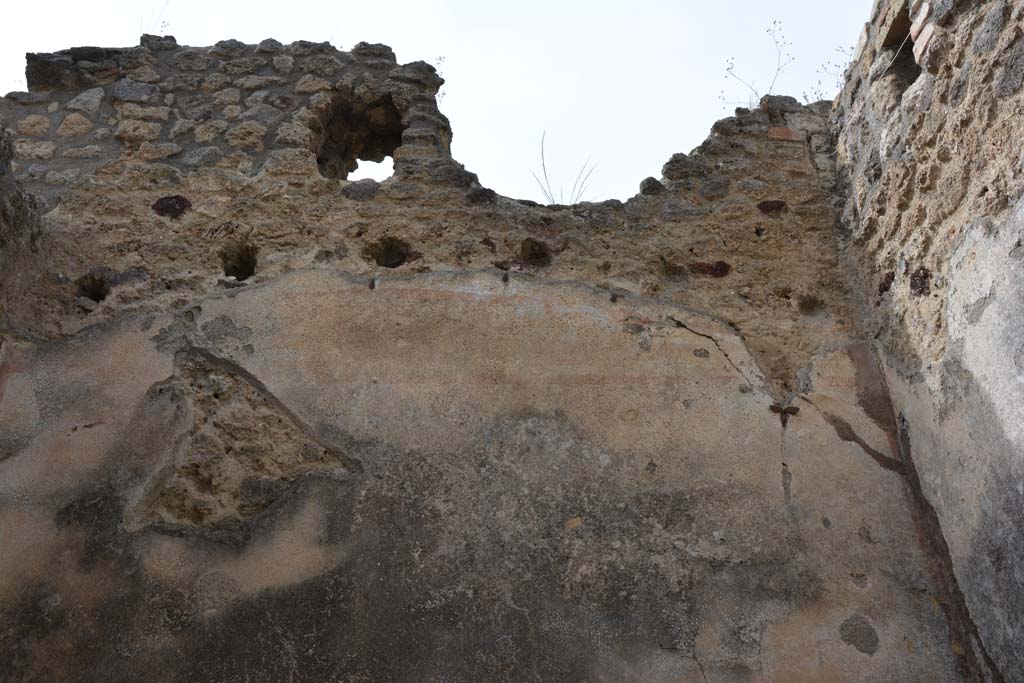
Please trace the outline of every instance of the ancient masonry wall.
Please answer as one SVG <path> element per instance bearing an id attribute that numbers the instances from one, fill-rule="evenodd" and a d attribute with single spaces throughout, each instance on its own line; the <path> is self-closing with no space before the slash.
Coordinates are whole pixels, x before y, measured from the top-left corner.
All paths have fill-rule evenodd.
<path id="1" fill-rule="evenodd" d="M 13 553 L 0 554 L 0 644 L 14 655 L 0 662 L 0 677 L 138 679 L 168 670 L 179 680 L 225 680 L 242 668 L 269 679 L 308 676 L 395 680 L 412 671 L 457 672 L 450 679 L 634 680 L 1024 680 L 1017 645 L 1023 638 L 1024 387 L 1021 160 L 1017 144 L 1024 80 L 1024 2 L 878 1 L 839 99 L 807 106 L 780 96 L 718 122 L 699 149 L 675 155 L 628 200 L 553 207 L 499 196 L 451 157 L 452 128 L 435 103 L 442 79 L 424 62 L 399 65 L 387 46 L 225 41 L 207 49 L 179 46 L 172 37 L 145 36 L 131 49 L 79 48 L 27 57 L 29 91 L 0 98 L 0 526 Z M 396 172 L 385 182 L 347 180 L 359 162 L 391 156 Z M 886 363 L 880 378 L 869 344 Z"/>
<path id="2" fill-rule="evenodd" d="M 835 162 L 828 154 L 826 103 L 805 107 L 790 98 L 774 98 L 762 109 L 722 120 L 694 155 L 677 154 L 629 200 L 553 208 L 504 198 L 484 188 L 450 156 L 451 129 L 433 100 L 442 81 L 426 63 L 397 65 L 389 48 L 362 44 L 345 53 L 325 44 L 264 42 L 255 47 L 227 40 L 211 48 L 180 47 L 172 39 L 146 36 L 139 47 L 122 49 L 77 48 L 53 55 L 30 55 L 27 72 L 31 93 L 12 93 L 0 100 L 0 114 L 15 133 L 15 175 L 51 209 L 35 282 L 4 302 L 7 327 L 43 337 L 65 334 L 98 321 L 160 308 L 224 286 L 223 248 L 244 236 L 259 253 L 254 283 L 290 269 L 330 261 L 361 274 L 463 268 L 540 271 L 553 278 L 582 279 L 614 291 L 651 295 L 714 312 L 745 334 L 780 396 L 795 392 L 813 352 L 844 335 L 847 317 L 835 266 L 834 213 L 829 201 Z M 344 180 L 360 159 L 378 160 L 393 155 L 396 173 L 385 184 Z M 106 280 L 101 300 L 87 292 L 96 276 Z"/>
<path id="3" fill-rule="evenodd" d="M 871 22 L 866 25 L 834 117 L 841 183 L 844 260 L 852 269 L 853 294 L 861 299 L 863 333 L 879 339 L 889 364 L 889 382 L 905 424 L 925 496 L 935 507 L 970 613 L 990 654 L 1008 680 L 1024 681 L 1019 650 L 1024 637 L 1024 576 L 1019 569 L 1024 550 L 1024 350 L 1022 343 L 1024 228 L 1024 169 L 1020 143 L 1024 105 L 1024 2 L 1001 0 L 973 2 L 888 0 L 875 3 Z"/>

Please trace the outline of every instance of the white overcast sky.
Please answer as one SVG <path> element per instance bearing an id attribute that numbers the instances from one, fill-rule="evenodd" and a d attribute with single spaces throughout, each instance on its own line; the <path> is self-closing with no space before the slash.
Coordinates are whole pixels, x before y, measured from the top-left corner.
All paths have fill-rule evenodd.
<path id="1" fill-rule="evenodd" d="M 781 76 L 774 92 L 799 97 L 820 80 L 829 100 L 835 93 L 829 77 L 817 73 L 822 65 L 842 58 L 835 50 L 853 46 L 870 11 L 871 0 L 614 0 L 564 1 L 552 0 L 481 1 L 351 0 L 110 0 L 100 3 L 54 0 L 45 3 L 13 2 L 4 8 L 0 47 L 0 92 L 24 89 L 24 52 L 51 52 L 81 44 L 108 47 L 136 45 L 141 32 L 172 34 L 183 44 L 206 46 L 229 37 L 253 44 L 263 39 L 328 41 L 345 50 L 362 40 L 392 45 L 400 62 L 424 60 L 435 64 L 447 80 L 441 107 L 453 124 L 453 154 L 486 185 L 507 196 L 542 200 L 529 170 L 538 170 L 541 132 L 546 130 L 549 171 L 568 186 L 587 157 L 597 162 L 587 199 L 628 198 L 645 176 L 659 176 L 661 166 L 673 152 L 688 152 L 702 142 L 714 121 L 732 113 L 719 98 L 723 88 L 731 102 L 748 99 L 741 85 L 725 78 L 725 62 L 733 57 L 737 73 L 766 88 L 774 72 L 775 50 L 766 29 L 779 20 L 795 60 Z"/>

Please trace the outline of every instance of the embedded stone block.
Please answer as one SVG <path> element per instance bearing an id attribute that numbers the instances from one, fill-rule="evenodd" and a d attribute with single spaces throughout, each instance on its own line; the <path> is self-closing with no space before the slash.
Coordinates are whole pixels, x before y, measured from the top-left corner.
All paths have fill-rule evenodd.
<path id="1" fill-rule="evenodd" d="M 159 90 L 157 86 L 147 83 L 138 82 L 130 79 L 121 79 L 113 86 L 112 95 L 115 99 L 127 102 L 148 102 L 153 95 L 157 94 Z"/>
<path id="2" fill-rule="evenodd" d="M 171 108 L 164 106 L 148 107 L 133 103 L 118 103 L 116 108 L 120 117 L 125 119 L 152 120 L 165 122 L 169 119 Z"/>
<path id="3" fill-rule="evenodd" d="M 275 76 L 260 76 L 253 75 L 240 78 L 232 83 L 237 87 L 248 90 L 255 90 L 280 85 L 282 82 L 282 78 Z"/>
<path id="4" fill-rule="evenodd" d="M 922 64 L 922 60 L 930 42 L 934 36 L 935 30 L 935 23 L 928 23 L 921 31 L 914 45 L 913 51 L 915 60 L 918 64 Z"/>
<path id="5" fill-rule="evenodd" d="M 56 150 L 56 144 L 49 141 L 36 141 L 23 139 L 19 139 L 14 141 L 14 150 L 16 158 L 28 160 L 43 160 L 52 158 Z"/>
<path id="6" fill-rule="evenodd" d="M 67 103 L 66 109 L 73 111 L 79 111 L 91 115 L 96 114 L 99 110 L 105 96 L 105 90 L 101 87 L 97 87 L 83 92 L 75 97 Z"/>
<path id="7" fill-rule="evenodd" d="M 160 137 L 162 127 L 160 123 L 129 119 L 121 121 L 114 134 L 115 138 L 123 143 L 130 144 L 137 144 L 142 142 L 155 140 Z"/>
<path id="8" fill-rule="evenodd" d="M 44 115 L 32 114 L 19 121 L 16 127 L 16 131 L 19 135 L 34 136 L 40 136 L 44 135 L 49 131 L 50 123 L 50 119 Z"/>
<path id="9" fill-rule="evenodd" d="M 195 127 L 194 134 L 196 142 L 208 142 L 213 140 L 222 134 L 227 129 L 228 123 L 223 120 L 215 120 L 206 122 Z"/>
<path id="10" fill-rule="evenodd" d="M 91 120 L 79 113 L 73 112 L 65 117 L 63 121 L 55 133 L 61 137 L 76 137 L 84 134 L 90 131 L 94 125 Z"/>
<path id="11" fill-rule="evenodd" d="M 226 135 L 226 140 L 229 145 L 236 148 L 252 151 L 262 151 L 264 146 L 263 141 L 267 132 L 267 128 L 261 124 L 254 121 L 248 121 L 237 126 L 229 131 Z"/>
<path id="12" fill-rule="evenodd" d="M 173 143 L 159 143 L 143 142 L 139 149 L 139 155 L 142 159 L 149 160 L 165 159 L 176 155 L 180 153 L 182 149 L 180 145 Z"/>
<path id="13" fill-rule="evenodd" d="M 913 15 L 915 17 L 910 29 L 911 38 L 915 41 L 917 41 L 929 18 L 931 13 L 931 3 L 928 1 L 923 1 Z"/>
<path id="14" fill-rule="evenodd" d="M 95 159 L 100 157 L 102 153 L 102 148 L 97 145 L 90 145 L 86 146 L 70 148 L 64 151 L 62 157 L 70 159 Z"/>
<path id="15" fill-rule="evenodd" d="M 328 90 L 332 88 L 332 84 L 325 79 L 307 74 L 300 79 L 294 88 L 294 92 L 298 93 L 307 94 Z"/>
<path id="16" fill-rule="evenodd" d="M 281 54 L 282 55 L 276 55 L 273 59 L 273 66 L 279 73 L 287 75 L 292 69 L 294 64 L 294 60 L 293 56 Z"/>

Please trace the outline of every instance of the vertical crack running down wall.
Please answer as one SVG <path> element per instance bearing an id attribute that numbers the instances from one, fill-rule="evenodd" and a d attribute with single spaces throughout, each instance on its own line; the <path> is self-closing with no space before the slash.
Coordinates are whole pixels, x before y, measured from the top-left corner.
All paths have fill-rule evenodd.
<path id="1" fill-rule="evenodd" d="M 958 658 L 959 668 L 964 680 L 980 683 L 989 682 L 1002 683 L 1006 680 L 997 665 L 988 653 L 972 618 L 954 570 L 951 555 L 936 511 L 925 495 L 913 457 L 909 429 L 906 417 L 894 407 L 888 386 L 874 354 L 866 342 L 851 347 L 849 354 L 856 367 L 858 401 L 861 408 L 886 434 L 896 457 L 887 456 L 868 444 L 845 419 L 822 409 L 807 397 L 799 398 L 817 410 L 842 441 L 856 444 L 881 467 L 900 475 L 904 484 L 917 536 L 928 559 L 930 572 L 937 587 L 937 602 L 946 618 L 952 649 Z"/>
<path id="2" fill-rule="evenodd" d="M 949 549 L 936 511 L 924 493 L 910 446 L 910 436 L 905 416 L 897 414 L 897 442 L 914 515 L 913 519 L 931 562 L 933 575 L 938 585 L 941 598 L 939 604 L 946 618 L 954 651 L 960 661 L 961 671 L 965 680 L 971 683 L 1003 683 L 1007 680 L 1002 674 L 999 667 L 989 654 L 979 634 L 977 626 L 972 618 L 963 592 L 956 576 Z"/>
<path id="3" fill-rule="evenodd" d="M 952 649 L 957 657 L 961 676 L 973 683 L 1003 683 L 1005 679 L 998 666 L 989 655 L 972 618 L 954 570 L 951 556 L 938 515 L 923 490 L 911 448 L 911 436 L 905 415 L 895 407 L 889 387 L 875 354 L 868 343 L 862 343 L 850 348 L 850 357 L 856 367 L 857 393 L 860 406 L 876 425 L 886 433 L 895 457 L 886 456 L 870 446 L 854 430 L 848 422 L 815 406 L 843 441 L 855 443 L 882 467 L 901 475 L 918 538 L 929 561 L 929 568 L 937 589 L 937 602 L 946 618 Z M 805 402 L 814 405 L 809 399 L 803 398 Z"/>
<path id="4" fill-rule="evenodd" d="M 1024 668 L 1019 645 L 1024 639 L 1024 575 L 1015 569 L 1024 557 L 1024 528 L 1019 511 L 1024 503 L 1024 464 L 1017 455 L 1024 451 L 1024 384 L 1020 383 L 1022 285 L 1018 246 L 1024 233 L 1024 173 L 1019 160 L 1020 114 L 1024 101 L 1024 4 L 1018 0 L 994 0 L 933 2 L 890 0 L 875 3 L 833 113 L 842 206 L 842 261 L 853 284 L 849 294 L 860 299 L 857 326 L 866 338 L 877 339 L 906 441 L 912 434 L 914 474 L 908 476 L 923 506 L 924 527 L 943 559 L 956 621 L 973 622 L 965 647 L 979 670 L 1017 682 L 1024 680 Z"/>

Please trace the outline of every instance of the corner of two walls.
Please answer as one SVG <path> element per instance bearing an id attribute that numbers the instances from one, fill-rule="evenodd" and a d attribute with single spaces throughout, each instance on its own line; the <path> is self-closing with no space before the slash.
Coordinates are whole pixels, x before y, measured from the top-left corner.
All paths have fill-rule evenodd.
<path id="1" fill-rule="evenodd" d="M 834 112 L 842 208 L 842 253 L 862 314 L 864 336 L 877 339 L 896 407 L 903 417 L 924 494 L 937 513 L 956 577 L 989 660 L 980 680 L 1024 681 L 1019 644 L 1024 640 L 1024 429 L 1024 215 L 1021 137 L 1024 95 L 1024 2 L 1017 0 L 956 1 L 879 0 L 863 33 Z"/>
<path id="2" fill-rule="evenodd" d="M 22 185 L 15 179 L 12 166 L 14 152 L 12 136 L 0 126 L 0 273 L 6 272 L 14 275 L 6 281 L 12 285 L 19 277 L 19 273 L 31 270 L 31 260 L 41 229 L 40 210 L 34 197 L 23 189 Z M 6 312 L 4 302 L 7 297 L 0 290 L 0 321 L 4 320 Z M 3 344 L 3 336 L 0 332 L 0 349 Z"/>

